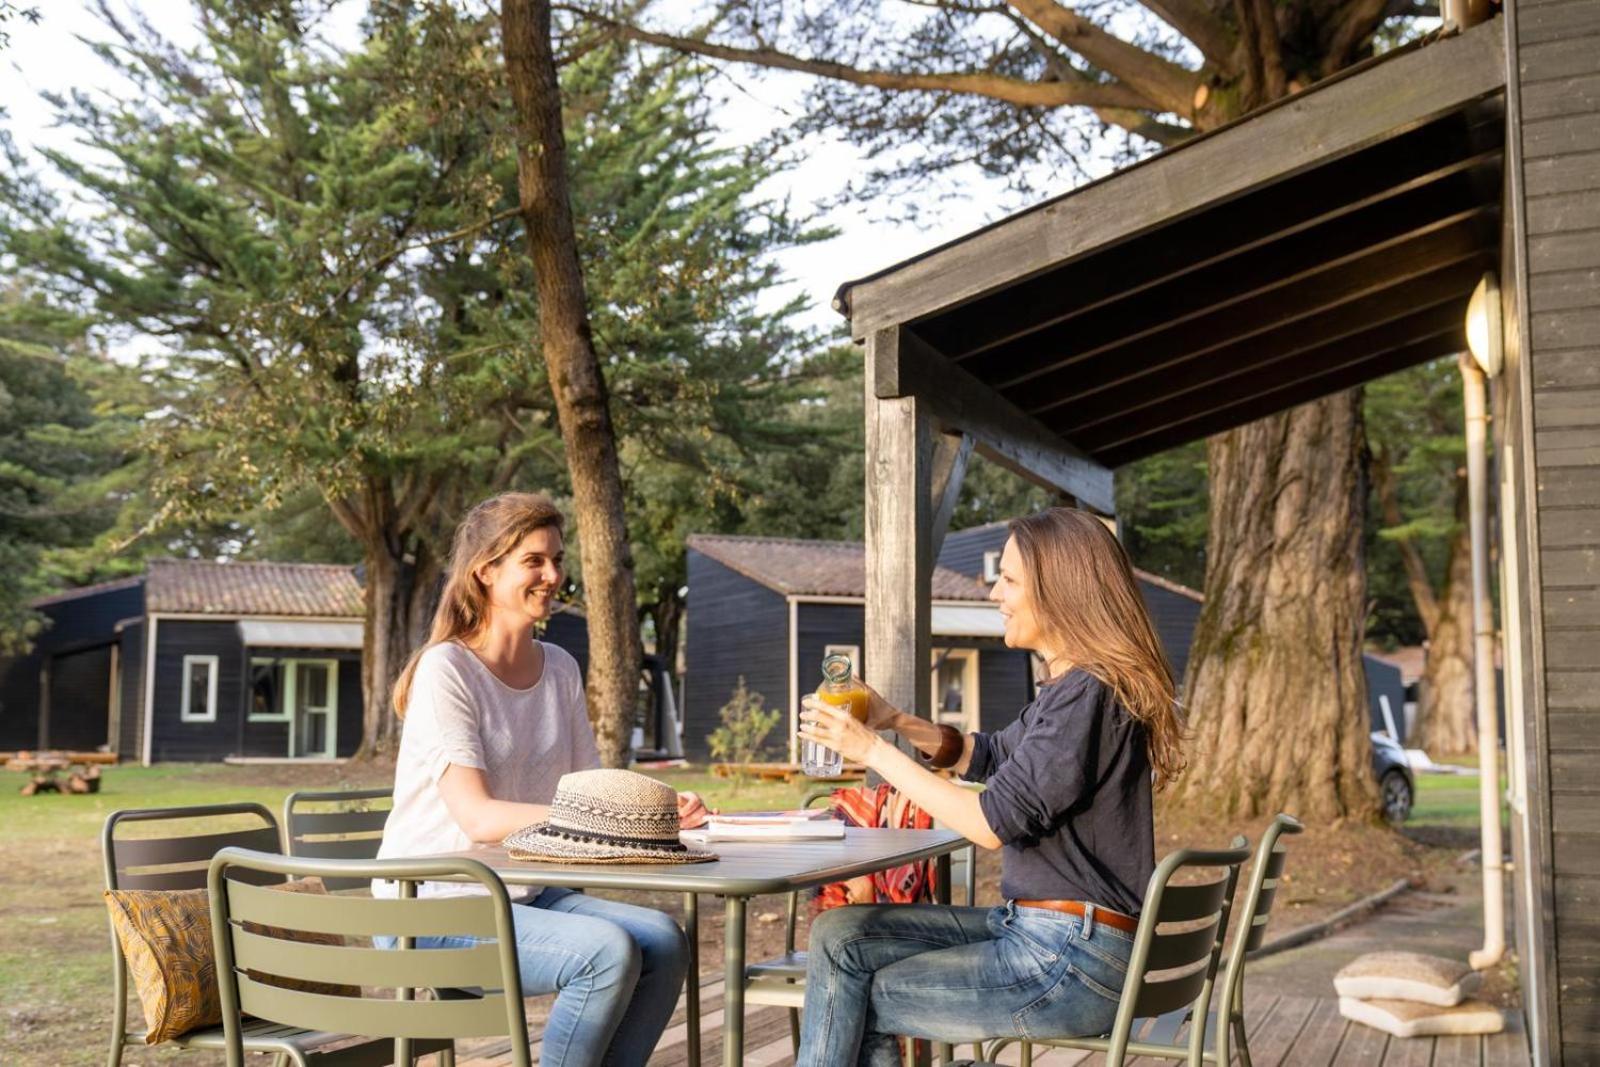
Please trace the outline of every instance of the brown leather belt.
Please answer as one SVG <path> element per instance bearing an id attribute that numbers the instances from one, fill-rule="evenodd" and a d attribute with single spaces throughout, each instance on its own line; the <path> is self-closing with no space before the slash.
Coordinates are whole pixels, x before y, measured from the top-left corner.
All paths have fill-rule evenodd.
<path id="1" fill-rule="evenodd" d="M 1030 900 L 1018 899 L 1013 902 L 1018 907 L 1039 908 L 1084 917 L 1086 910 L 1085 902 L 1073 900 Z M 1139 921 L 1134 917 L 1094 904 L 1094 921 L 1130 933 L 1136 933 Z"/>

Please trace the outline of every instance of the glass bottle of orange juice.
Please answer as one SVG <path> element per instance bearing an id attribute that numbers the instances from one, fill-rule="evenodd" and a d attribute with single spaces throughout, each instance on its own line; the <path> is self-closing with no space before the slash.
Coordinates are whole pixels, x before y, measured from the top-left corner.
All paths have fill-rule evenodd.
<path id="1" fill-rule="evenodd" d="M 850 658 L 839 654 L 831 654 L 823 659 L 822 668 L 824 680 L 815 693 L 818 698 L 829 704 L 846 709 L 859 722 L 867 722 L 869 694 L 866 689 L 853 680 Z M 810 777 L 838 777 L 842 772 L 843 762 L 840 754 L 818 743 L 807 740 L 802 742 L 802 771 Z"/>

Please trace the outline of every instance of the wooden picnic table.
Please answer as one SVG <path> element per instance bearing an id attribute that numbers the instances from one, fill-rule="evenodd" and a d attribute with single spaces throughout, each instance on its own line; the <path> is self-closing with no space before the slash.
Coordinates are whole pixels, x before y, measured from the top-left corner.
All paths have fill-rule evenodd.
<path id="1" fill-rule="evenodd" d="M 115 764 L 119 758 L 112 753 L 47 750 L 33 751 L 0 752 L 0 761 L 6 770 L 30 774 L 31 778 L 18 791 L 24 796 L 32 796 L 42 792 L 95 793 L 99 791 L 101 766 Z M 64 772 L 69 775 L 64 785 L 57 776 Z"/>

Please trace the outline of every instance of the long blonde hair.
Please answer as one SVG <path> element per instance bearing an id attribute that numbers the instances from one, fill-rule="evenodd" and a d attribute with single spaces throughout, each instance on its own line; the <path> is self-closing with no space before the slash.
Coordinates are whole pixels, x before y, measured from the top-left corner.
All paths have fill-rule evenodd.
<path id="1" fill-rule="evenodd" d="M 1017 547 L 1039 624 L 1056 651 L 1112 689 L 1124 709 L 1145 727 L 1149 757 L 1159 789 L 1175 779 L 1186 764 L 1182 749 L 1184 728 L 1170 665 L 1156 635 L 1124 548 L 1100 520 L 1088 512 L 1068 508 L 1054 508 L 1010 522 L 1007 527 Z"/>
<path id="2" fill-rule="evenodd" d="M 412 655 L 393 686 L 392 699 L 396 715 L 403 719 L 408 706 L 413 677 L 420 658 L 432 646 L 451 640 L 472 640 L 487 624 L 488 606 L 487 589 L 475 573 L 482 567 L 494 564 L 517 546 L 530 532 L 547 527 L 562 533 L 565 519 L 552 501 L 541 493 L 507 492 L 480 502 L 472 508 L 455 531 L 444 586 L 427 642 Z"/>

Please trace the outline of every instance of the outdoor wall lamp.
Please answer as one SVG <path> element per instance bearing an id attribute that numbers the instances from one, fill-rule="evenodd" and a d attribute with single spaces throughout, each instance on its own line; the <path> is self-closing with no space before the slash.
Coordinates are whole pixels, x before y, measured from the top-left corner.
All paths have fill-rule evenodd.
<path id="1" fill-rule="evenodd" d="M 1497 276 L 1492 272 L 1485 272 L 1472 294 L 1467 308 L 1465 329 L 1468 347 L 1476 363 L 1487 377 L 1492 378 L 1499 374 L 1503 361 L 1502 308 Z"/>

